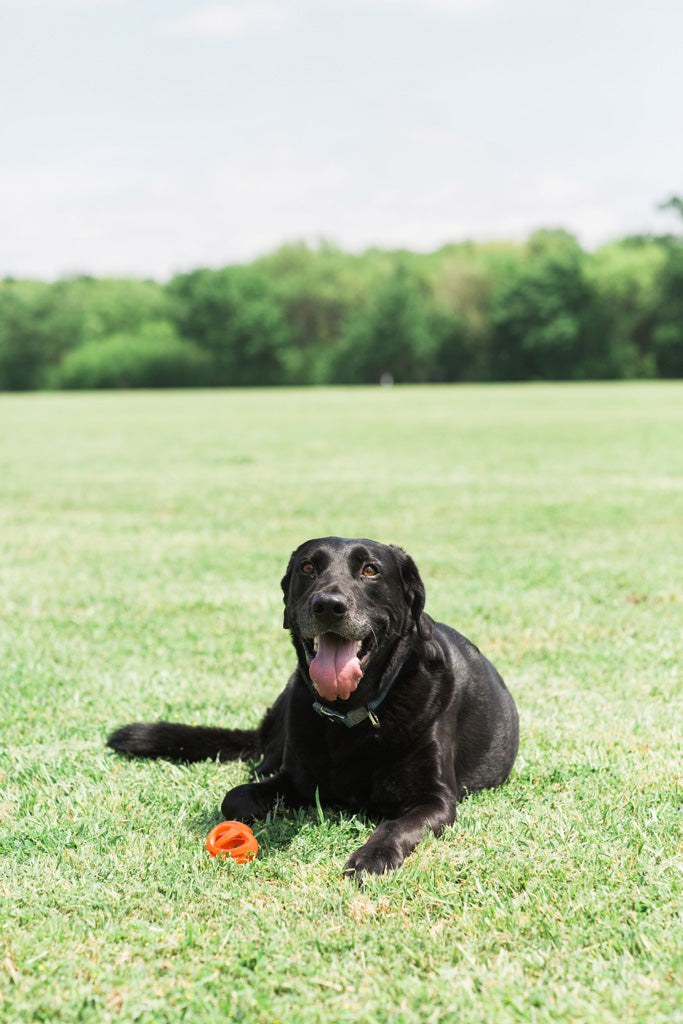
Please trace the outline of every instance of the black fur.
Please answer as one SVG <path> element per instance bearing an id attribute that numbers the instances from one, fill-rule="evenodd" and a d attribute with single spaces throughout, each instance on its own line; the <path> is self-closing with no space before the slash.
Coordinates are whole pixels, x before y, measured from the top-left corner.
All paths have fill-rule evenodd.
<path id="1" fill-rule="evenodd" d="M 279 797 L 293 807 L 312 805 L 318 792 L 321 802 L 384 818 L 364 845 L 350 855 L 346 874 L 381 873 L 399 867 L 427 830 L 437 833 L 455 820 L 457 801 L 468 793 L 502 784 L 511 772 L 518 748 L 518 715 L 512 698 L 497 670 L 464 636 L 425 614 L 425 588 L 414 562 L 402 549 L 370 541 L 329 537 L 304 543 L 293 554 L 282 582 L 285 606 L 285 628 L 290 629 L 299 662 L 287 685 L 256 730 L 217 729 L 164 723 L 135 723 L 115 731 L 107 741 L 112 749 L 138 756 L 194 761 L 209 757 L 224 760 L 261 756 L 253 781 L 230 790 L 221 805 L 225 818 L 246 821 L 264 818 Z M 321 700 L 309 675 L 310 637 L 327 631 L 364 642 L 361 680 L 347 700 Z M 313 703 L 343 715 L 379 702 L 374 712 L 352 728 L 319 715 Z"/>

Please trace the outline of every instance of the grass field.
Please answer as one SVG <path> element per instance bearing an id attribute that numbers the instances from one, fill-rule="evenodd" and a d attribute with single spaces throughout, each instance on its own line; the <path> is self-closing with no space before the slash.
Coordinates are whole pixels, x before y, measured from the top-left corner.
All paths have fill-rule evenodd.
<path id="1" fill-rule="evenodd" d="M 4 1022 L 327 1022 L 644 1022 L 683 1022 L 683 383 L 453 387 L 310 391 L 0 395 L 0 1019 Z M 372 823 L 349 815 L 281 812 L 259 829 L 260 857 L 250 866 L 211 861 L 203 848 L 225 790 L 246 777 L 246 766 L 124 761 L 104 750 L 104 737 L 114 726 L 139 718 L 251 725 L 282 686 L 294 660 L 281 620 L 279 581 L 290 552 L 301 540 L 330 533 L 367 536 L 404 545 L 423 572 L 431 615 L 457 626 L 496 662 L 518 702 L 522 723 L 520 756 L 508 785 L 462 803 L 456 827 L 421 844 L 399 873 L 370 880 L 362 890 L 340 876 L 346 857 L 370 832 Z"/>

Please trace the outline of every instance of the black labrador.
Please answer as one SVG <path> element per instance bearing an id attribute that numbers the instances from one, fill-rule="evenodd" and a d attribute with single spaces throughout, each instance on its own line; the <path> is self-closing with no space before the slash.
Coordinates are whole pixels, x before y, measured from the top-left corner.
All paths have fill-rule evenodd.
<path id="1" fill-rule="evenodd" d="M 111 734 L 107 746 L 132 755 L 182 760 L 260 758 L 253 781 L 230 790 L 221 805 L 224 818 L 245 821 L 263 819 L 279 798 L 293 808 L 312 804 L 319 793 L 319 801 L 384 819 L 363 845 L 350 856 L 344 872 L 358 878 L 365 873 L 382 873 L 399 867 L 427 830 L 437 833 L 456 819 L 456 802 L 469 793 L 501 785 L 510 774 L 518 748 L 518 717 L 515 704 L 499 673 L 472 643 L 451 627 L 434 621 L 424 612 L 425 589 L 415 563 L 401 548 L 363 539 L 326 538 L 307 541 L 293 553 L 282 583 L 285 607 L 284 626 L 291 631 L 298 666 L 257 730 L 242 730 L 187 726 L 162 722 L 130 724 Z"/>

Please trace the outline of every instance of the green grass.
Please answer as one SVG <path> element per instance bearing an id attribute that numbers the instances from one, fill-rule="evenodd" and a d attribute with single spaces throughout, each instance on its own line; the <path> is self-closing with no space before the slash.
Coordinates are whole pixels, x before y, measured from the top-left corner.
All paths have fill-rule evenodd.
<path id="1" fill-rule="evenodd" d="M 0 1019 L 7 1022 L 349 1022 L 683 1022 L 683 702 L 681 670 L 683 591 L 683 383 L 425 388 L 311 391 L 5 395 L 0 398 Z M 194 722 L 253 724 L 281 687 L 294 660 L 281 621 L 280 579 L 290 551 L 304 538 L 328 533 L 369 536 L 404 545 L 423 571 L 431 615 L 456 625 L 497 663 L 518 702 L 522 721 L 520 757 L 507 786 L 462 803 L 457 824 L 440 839 L 427 838 L 396 875 L 372 879 L 362 891 L 340 876 L 346 857 L 370 832 L 371 822 L 348 815 L 280 812 L 260 830 L 260 857 L 249 866 L 211 861 L 203 848 L 225 790 L 247 777 L 244 765 L 179 766 L 121 760 L 103 749 L 108 730 L 129 720 L 164 716 Z"/>

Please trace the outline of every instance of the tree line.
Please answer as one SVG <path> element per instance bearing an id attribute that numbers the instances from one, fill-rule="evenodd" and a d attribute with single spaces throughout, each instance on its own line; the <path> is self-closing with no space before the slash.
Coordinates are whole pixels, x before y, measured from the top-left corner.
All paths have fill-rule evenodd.
<path id="1" fill-rule="evenodd" d="M 0 390 L 138 387 L 364 384 L 381 381 L 433 382 L 611 379 L 683 376 L 683 236 L 628 237 L 587 253 L 565 230 L 539 230 L 522 243 L 464 243 L 448 245 L 431 254 L 374 250 L 353 256 L 331 245 L 289 244 L 249 264 L 181 273 L 166 283 L 80 276 L 53 282 L 6 279 L 0 282 Z M 683 201 L 674 199 L 668 203 L 683 213 Z"/>

